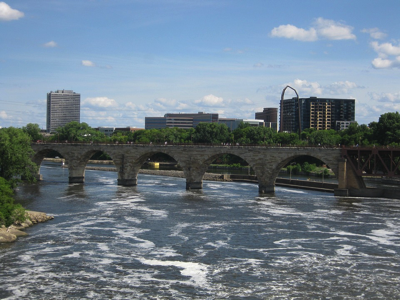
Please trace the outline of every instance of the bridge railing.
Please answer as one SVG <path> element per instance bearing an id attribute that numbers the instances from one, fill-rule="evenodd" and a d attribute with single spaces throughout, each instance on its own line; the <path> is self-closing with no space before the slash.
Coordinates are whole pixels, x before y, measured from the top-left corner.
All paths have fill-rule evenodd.
<path id="1" fill-rule="evenodd" d="M 305 145 L 283 144 L 251 144 L 229 143 L 175 143 L 169 142 L 165 143 L 152 143 L 128 142 L 124 143 L 114 142 L 115 143 L 105 142 L 81 142 L 73 141 L 75 142 L 65 141 L 51 141 L 53 142 L 45 141 L 38 141 L 31 143 L 35 145 L 38 144 L 67 144 L 90 145 L 126 145 L 149 146 L 198 146 L 219 147 L 223 146 L 238 147 L 262 147 L 267 148 L 269 147 L 274 148 L 278 147 L 289 148 L 325 148 L 338 149 L 342 147 L 339 145 L 335 146 L 329 145 Z"/>

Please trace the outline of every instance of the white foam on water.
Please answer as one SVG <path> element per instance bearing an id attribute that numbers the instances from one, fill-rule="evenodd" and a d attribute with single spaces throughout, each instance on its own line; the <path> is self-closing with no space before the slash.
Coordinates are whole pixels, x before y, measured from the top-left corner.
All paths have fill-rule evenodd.
<path id="1" fill-rule="evenodd" d="M 81 256 L 81 252 L 74 252 L 71 254 L 63 255 L 63 258 L 77 258 Z"/>
<path id="2" fill-rule="evenodd" d="M 345 256 L 350 256 L 354 254 L 351 254 L 351 251 L 356 251 L 356 248 L 354 246 L 348 245 L 339 245 L 343 248 L 340 249 L 338 249 L 335 251 L 338 255 Z"/>
<path id="3" fill-rule="evenodd" d="M 203 264 L 190 262 L 174 261 L 166 261 L 151 259 L 139 258 L 138 260 L 142 263 L 147 265 L 156 266 L 171 266 L 179 268 L 180 272 L 183 276 L 187 276 L 191 278 L 189 282 L 192 285 L 198 286 L 203 288 L 208 285 L 207 276 L 207 266 Z"/>
<path id="4" fill-rule="evenodd" d="M 396 243 L 396 241 L 400 241 L 400 238 L 398 234 L 392 231 L 385 229 L 379 229 L 375 230 L 372 230 L 370 235 L 367 235 L 368 238 L 377 242 L 381 244 L 387 245 L 391 245 L 400 246 L 400 243 Z"/>
<path id="5" fill-rule="evenodd" d="M 125 216 L 124 218 L 126 221 L 131 222 L 137 224 L 141 224 L 142 222 L 142 220 L 138 219 L 139 218 Z"/>

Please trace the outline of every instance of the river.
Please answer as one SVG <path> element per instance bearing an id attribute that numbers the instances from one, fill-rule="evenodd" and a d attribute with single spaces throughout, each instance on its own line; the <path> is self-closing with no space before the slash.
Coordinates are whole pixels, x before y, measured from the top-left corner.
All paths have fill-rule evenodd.
<path id="1" fill-rule="evenodd" d="M 18 188 L 16 199 L 28 209 L 45 212 L 55 216 L 54 220 L 31 227 L 26 230 L 29 235 L 9 244 L 0 244 L 0 299 L 7 299 L 368 299 L 400 299 L 400 201 L 391 199 L 355 198 L 339 198 L 327 193 L 277 187 L 274 195 L 259 198 L 257 184 L 222 182 L 204 182 L 203 192 L 185 191 L 185 179 L 139 174 L 137 188 L 117 186 L 116 172 L 86 171 L 86 183 L 82 185 L 68 185 L 68 170 L 60 168 L 59 164 L 46 163 L 40 168 L 45 180 L 37 184 Z"/>

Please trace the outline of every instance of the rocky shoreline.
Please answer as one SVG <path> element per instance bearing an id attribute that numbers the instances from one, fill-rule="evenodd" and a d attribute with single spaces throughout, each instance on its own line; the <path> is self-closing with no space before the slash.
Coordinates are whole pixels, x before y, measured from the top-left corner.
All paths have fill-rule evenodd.
<path id="1" fill-rule="evenodd" d="M 26 211 L 27 219 L 22 223 L 16 223 L 8 227 L 2 226 L 0 229 L 0 243 L 4 243 L 13 242 L 20 236 L 24 236 L 29 235 L 23 229 L 30 227 L 35 224 L 40 223 L 46 222 L 55 218 L 52 216 L 48 216 L 46 213 L 33 211 Z"/>

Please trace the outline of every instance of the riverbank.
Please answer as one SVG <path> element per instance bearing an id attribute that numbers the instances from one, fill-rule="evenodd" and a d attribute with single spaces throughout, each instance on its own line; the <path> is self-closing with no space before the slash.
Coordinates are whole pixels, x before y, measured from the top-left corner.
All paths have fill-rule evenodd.
<path id="1" fill-rule="evenodd" d="M 48 216 L 46 213 L 33 211 L 26 211 L 27 218 L 24 222 L 20 223 L 16 223 L 8 227 L 2 226 L 0 229 L 0 243 L 4 243 L 13 242 L 19 237 L 29 235 L 23 230 L 34 225 L 33 224 L 42 223 L 55 218 L 52 216 Z"/>

